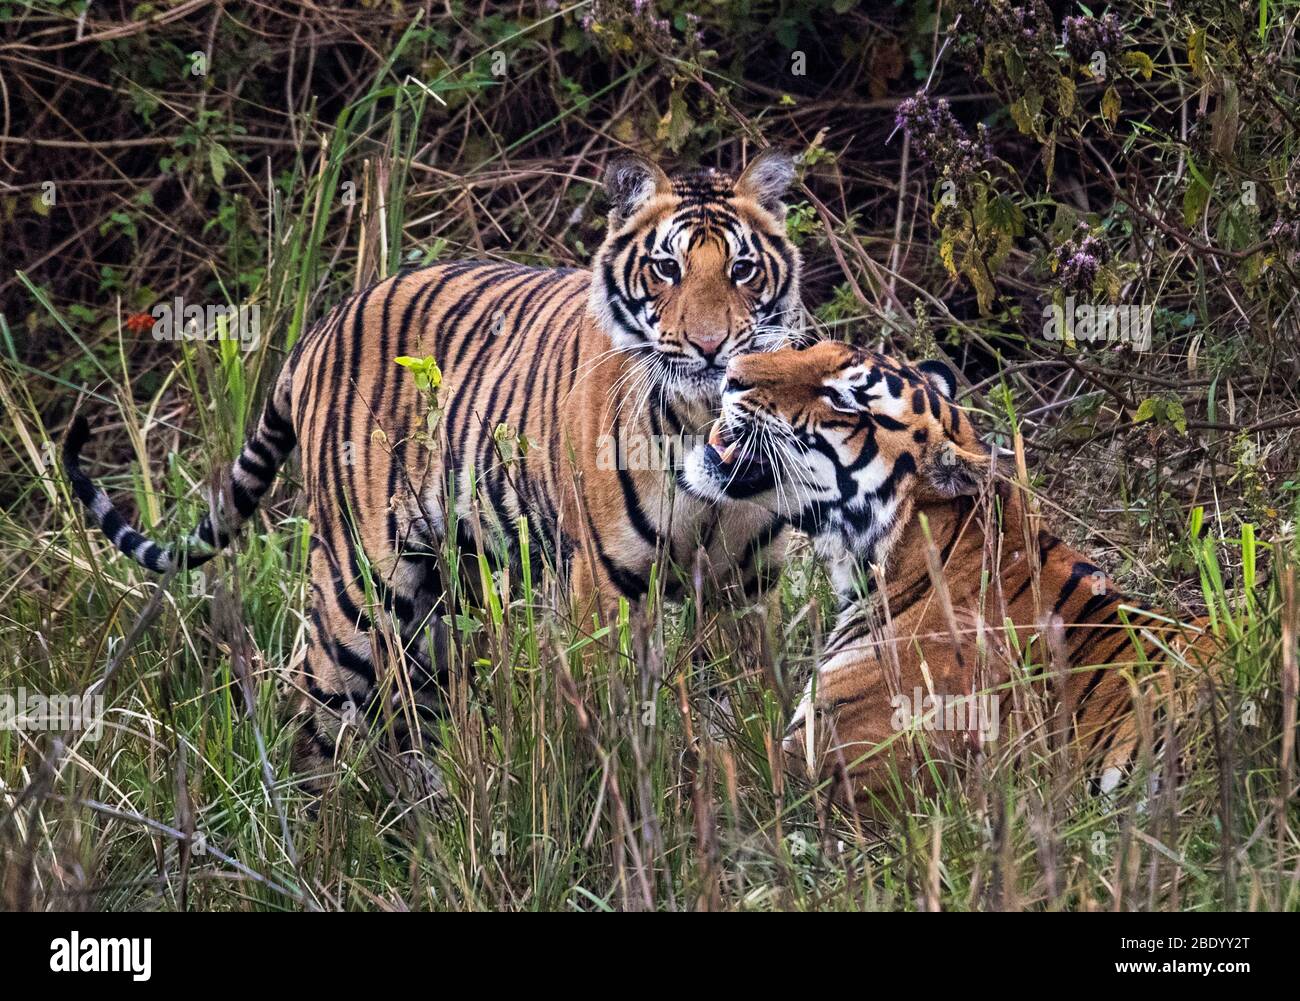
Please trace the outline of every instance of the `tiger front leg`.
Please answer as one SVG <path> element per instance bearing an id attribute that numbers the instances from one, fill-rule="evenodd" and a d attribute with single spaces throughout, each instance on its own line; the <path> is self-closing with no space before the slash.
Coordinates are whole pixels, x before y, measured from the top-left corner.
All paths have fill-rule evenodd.
<path id="1" fill-rule="evenodd" d="M 314 540 L 312 551 L 312 586 L 307 649 L 293 681 L 292 711 L 298 730 L 294 742 L 294 766 L 307 789 L 318 796 L 333 784 L 345 762 L 379 765 L 385 774 L 384 785 L 420 799 L 438 793 L 442 781 L 432 761 L 432 732 L 444 709 L 451 644 L 437 592 L 441 577 L 424 555 L 404 554 L 395 566 L 407 572 L 387 574 L 367 588 L 357 580 L 345 580 L 321 540 Z M 353 747 L 367 751 L 365 759 L 353 759 Z"/>

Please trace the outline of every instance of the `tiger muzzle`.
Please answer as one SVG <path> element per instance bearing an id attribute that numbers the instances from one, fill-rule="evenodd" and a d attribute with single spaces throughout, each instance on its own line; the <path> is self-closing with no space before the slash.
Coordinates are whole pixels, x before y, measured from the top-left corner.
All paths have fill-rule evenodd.
<path id="1" fill-rule="evenodd" d="M 706 467 L 727 495 L 736 499 L 743 499 L 773 488 L 775 481 L 772 469 L 762 456 L 752 436 L 725 419 L 720 419 L 714 424 L 709 437 L 705 458 Z"/>

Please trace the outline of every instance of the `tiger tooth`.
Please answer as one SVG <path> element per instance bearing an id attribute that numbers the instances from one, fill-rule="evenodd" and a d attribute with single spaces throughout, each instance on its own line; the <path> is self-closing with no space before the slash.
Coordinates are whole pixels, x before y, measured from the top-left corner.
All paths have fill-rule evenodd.
<path id="1" fill-rule="evenodd" d="M 735 451 L 735 444 L 728 445 L 723 436 L 722 421 L 716 421 L 712 427 L 708 439 L 708 443 L 718 455 L 720 463 L 727 464 L 732 461 Z"/>

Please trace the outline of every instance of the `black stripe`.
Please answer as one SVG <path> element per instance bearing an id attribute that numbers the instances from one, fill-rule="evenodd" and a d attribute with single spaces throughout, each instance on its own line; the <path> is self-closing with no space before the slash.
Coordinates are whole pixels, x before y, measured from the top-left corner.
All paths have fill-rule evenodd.
<path id="1" fill-rule="evenodd" d="M 1068 578 L 1062 586 L 1054 606 L 1054 612 L 1060 613 L 1084 577 L 1089 576 L 1098 571 L 1098 568 L 1091 564 L 1080 561 L 1073 564 Z"/>

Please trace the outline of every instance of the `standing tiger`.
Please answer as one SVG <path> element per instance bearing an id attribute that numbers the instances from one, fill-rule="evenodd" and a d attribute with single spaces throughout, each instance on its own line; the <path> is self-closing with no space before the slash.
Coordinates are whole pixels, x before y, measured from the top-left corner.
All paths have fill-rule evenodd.
<path id="1" fill-rule="evenodd" d="M 757 157 L 737 179 L 710 168 L 670 178 L 657 165 L 636 157 L 613 161 L 604 179 L 612 203 L 607 232 L 590 271 L 489 262 L 453 262 L 397 274 L 339 304 L 295 345 L 229 475 L 229 490 L 179 553 L 163 548 L 134 531 L 80 468 L 78 456 L 89 432 L 84 420 L 76 421 L 65 444 L 65 468 L 75 492 L 116 547 L 154 572 L 204 563 L 252 512 L 297 444 L 311 528 L 309 646 L 297 687 L 302 726 L 294 748 L 299 768 L 314 772 L 334 757 L 340 715 L 354 707 L 376 707 L 380 607 L 395 618 L 407 675 L 417 697 L 432 700 L 443 681 L 438 637 L 443 589 L 435 559 L 453 513 L 460 542 L 518 561 L 518 520 L 526 518 L 532 558 L 546 550 L 569 583 L 579 614 L 610 610 L 645 593 L 657 562 L 670 592 L 678 582 L 664 564 L 689 565 L 701 547 L 714 567 L 733 567 L 738 585 L 752 594 L 781 559 L 786 520 L 754 504 L 720 510 L 676 488 L 677 470 L 656 463 L 598 462 L 611 442 L 693 440 L 716 417 L 721 377 L 731 358 L 781 345 L 799 307 L 799 255 L 785 234 L 783 198 L 795 173 L 789 156 L 770 151 Z M 437 449 L 421 437 L 431 406 L 395 360 L 401 356 L 433 357 L 441 368 Z M 502 425 L 508 437 L 529 444 L 518 461 L 504 461 Z"/>
<path id="2" fill-rule="evenodd" d="M 838 594 L 842 608 L 822 658 L 787 729 L 784 747 L 791 769 L 835 782 L 836 797 L 873 811 L 887 795 L 892 764 L 910 787 L 926 785 L 925 761 L 909 776 L 901 730 L 937 706 L 959 706 L 953 718 L 968 740 L 980 729 L 959 707 L 995 697 L 998 718 L 1023 702 L 1016 690 L 1021 657 L 1009 649 L 1011 629 L 1017 651 L 1030 651 L 1051 691 L 1057 717 L 1046 721 L 1052 739 L 1068 739 L 1096 789 L 1109 793 L 1133 765 L 1140 746 L 1138 702 L 1176 719 L 1189 712 L 1185 694 L 1212 659 L 1214 639 L 1199 620 L 1183 627 L 1122 595 L 1101 570 L 1047 532 L 1029 531 L 1020 491 L 989 476 L 992 459 L 968 417 L 954 404 L 955 376 L 941 361 L 913 366 L 835 341 L 732 360 L 724 383 L 721 415 L 710 437 L 712 447 L 689 458 L 686 485 L 702 497 L 761 504 L 809 534 Z M 879 596 L 874 567 L 883 568 L 884 594 Z"/>

